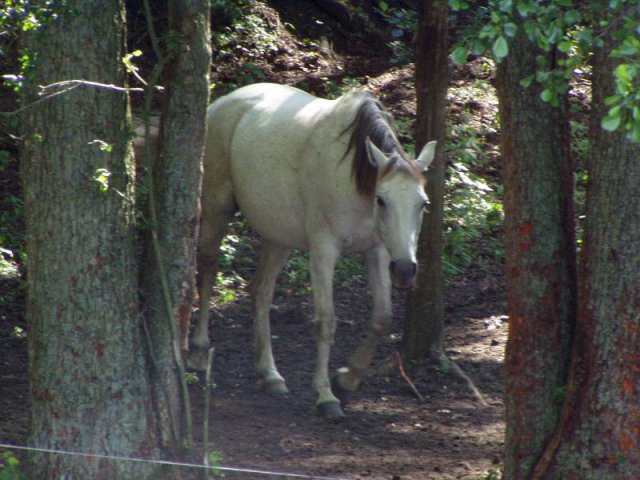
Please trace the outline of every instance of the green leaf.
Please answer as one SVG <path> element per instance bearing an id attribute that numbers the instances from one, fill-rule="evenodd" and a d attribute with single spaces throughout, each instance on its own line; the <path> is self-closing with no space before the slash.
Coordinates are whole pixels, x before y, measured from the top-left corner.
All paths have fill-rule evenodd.
<path id="1" fill-rule="evenodd" d="M 550 52 L 551 48 L 549 41 L 546 37 L 542 36 L 537 39 L 537 44 L 540 49 L 546 52 Z"/>
<path id="2" fill-rule="evenodd" d="M 469 5 L 466 1 L 462 0 L 449 0 L 449 5 L 452 11 L 458 11 L 466 9 L 470 6 Z"/>
<path id="3" fill-rule="evenodd" d="M 485 53 L 487 49 L 486 45 L 482 40 L 478 39 L 474 39 L 471 44 L 471 52 L 475 55 L 481 55 Z"/>
<path id="4" fill-rule="evenodd" d="M 543 101 L 550 103 L 552 102 L 555 96 L 555 92 L 551 89 L 547 88 L 548 89 L 543 90 L 540 95 Z"/>
<path id="5" fill-rule="evenodd" d="M 628 83 L 631 81 L 632 77 L 628 64 L 620 64 L 615 68 L 614 72 L 615 78 L 616 76 L 617 81 L 624 83 Z"/>
<path id="6" fill-rule="evenodd" d="M 501 11 L 508 14 L 511 12 L 513 4 L 512 0 L 501 0 L 500 3 L 500 7 L 499 7 Z"/>
<path id="7" fill-rule="evenodd" d="M 492 46 L 492 52 L 496 60 L 500 61 L 508 55 L 509 49 L 507 41 L 504 36 L 499 36 L 494 42 Z"/>
<path id="8" fill-rule="evenodd" d="M 562 31 L 558 27 L 557 25 L 552 25 L 546 29 L 545 33 L 547 41 L 550 44 L 555 44 L 558 42 L 562 35 Z"/>
<path id="9" fill-rule="evenodd" d="M 628 136 L 634 143 L 639 144 L 640 144 L 640 123 L 634 123 L 634 124 L 631 130 L 628 135 Z"/>
<path id="10" fill-rule="evenodd" d="M 98 188 L 101 193 L 106 193 L 109 188 L 109 178 L 111 177 L 111 173 L 108 169 L 100 168 L 95 171 L 93 178 L 94 182 L 98 183 Z"/>
<path id="11" fill-rule="evenodd" d="M 566 12 L 565 11 L 564 17 L 565 23 L 569 25 L 574 25 L 580 22 L 581 20 L 581 15 L 579 11 L 575 9 L 573 9 Z"/>
<path id="12" fill-rule="evenodd" d="M 535 77 L 535 74 L 532 74 L 520 80 L 520 85 L 524 88 L 528 88 L 531 84 L 533 81 Z"/>
<path id="13" fill-rule="evenodd" d="M 491 24 L 485 24 L 480 30 L 477 35 L 477 38 L 482 39 L 489 39 L 493 38 L 497 35 L 497 31 L 495 27 Z"/>
<path id="14" fill-rule="evenodd" d="M 571 42 L 567 40 L 563 40 L 559 42 L 557 46 L 558 50 L 564 53 L 566 53 L 570 50 L 571 46 Z"/>
<path id="15" fill-rule="evenodd" d="M 509 22 L 504 25 L 504 30 L 505 34 L 509 37 L 513 37 L 516 35 L 518 28 L 516 24 Z"/>
<path id="16" fill-rule="evenodd" d="M 529 15 L 528 14 L 534 11 L 536 7 L 535 6 L 531 1 L 518 1 L 516 7 L 518 11 L 518 13 L 524 18 L 525 18 Z"/>
<path id="17" fill-rule="evenodd" d="M 608 131 L 615 131 L 619 126 L 621 122 L 621 117 L 618 111 L 618 115 L 612 115 L 610 110 L 609 115 L 607 115 L 602 119 L 601 124 L 602 128 Z"/>
<path id="18" fill-rule="evenodd" d="M 468 53 L 466 49 L 463 47 L 456 47 L 451 54 L 451 58 L 453 62 L 457 65 L 461 65 L 465 63 L 466 63 L 468 57 Z"/>
<path id="19" fill-rule="evenodd" d="M 607 97 L 604 102 L 606 106 L 610 106 L 616 103 L 619 103 L 622 98 L 622 95 L 613 95 L 608 97 Z"/>

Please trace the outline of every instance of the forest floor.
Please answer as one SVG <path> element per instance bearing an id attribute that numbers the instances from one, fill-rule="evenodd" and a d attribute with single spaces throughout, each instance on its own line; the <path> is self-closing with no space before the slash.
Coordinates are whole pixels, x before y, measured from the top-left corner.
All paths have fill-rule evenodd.
<path id="1" fill-rule="evenodd" d="M 419 400 L 396 364 L 395 355 L 402 334 L 403 294 L 394 293 L 394 322 L 390 336 L 380 347 L 371 372 L 346 406 L 347 419 L 339 423 L 329 423 L 315 415 L 312 382 L 315 357 L 311 296 L 307 287 L 277 289 L 272 312 L 275 357 L 292 393 L 284 397 L 268 396 L 259 390 L 253 369 L 252 332 L 249 301 L 245 291 L 235 291 L 233 301 L 222 301 L 220 292 L 211 319 L 215 353 L 209 451 L 214 452 L 220 466 L 346 479 L 404 480 L 495 479 L 502 460 L 504 430 L 503 365 L 507 326 L 502 267 L 497 259 L 486 259 L 446 282 L 445 353 L 467 373 L 484 396 L 487 405 L 481 404 L 466 384 L 447 371 L 419 365 L 404 365 L 406 373 L 423 399 Z M 255 3 L 254 12 L 273 35 L 259 57 L 236 58 L 234 62 L 214 61 L 213 80 L 221 90 L 244 74 L 246 81 L 261 80 L 292 84 L 324 96 L 347 79 L 376 93 L 396 115 L 412 115 L 415 110 L 412 65 L 391 66 L 387 47 L 363 36 L 356 37 L 329 12 L 308 9 L 313 2 L 277 0 Z M 28 362 L 23 281 L 16 272 L 0 272 L 0 442 L 26 444 L 28 433 Z M 365 331 L 371 307 L 365 281 L 358 274 L 337 284 L 335 294 L 338 329 L 332 355 L 332 368 L 343 366 Z M 196 383 L 191 388 L 196 435 L 202 442 L 200 426 L 204 415 L 204 390 Z M 482 66 L 454 70 L 451 84 L 475 83 L 478 75 L 487 75 Z M 259 473 L 240 473 L 222 469 L 216 472 L 217 477 L 239 479 L 286 478 Z M 477 116 L 486 115 L 490 107 L 466 98 Z M 450 98 L 449 111 L 454 117 L 460 102 Z M 237 55 L 240 44 L 229 44 L 229 56 Z"/>

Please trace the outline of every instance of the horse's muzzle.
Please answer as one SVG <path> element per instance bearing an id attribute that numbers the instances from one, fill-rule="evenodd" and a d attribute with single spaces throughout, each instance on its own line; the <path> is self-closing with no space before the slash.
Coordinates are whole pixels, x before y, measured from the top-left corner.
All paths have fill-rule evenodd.
<path id="1" fill-rule="evenodd" d="M 417 263 L 411 260 L 390 261 L 390 270 L 394 287 L 406 289 L 414 286 L 416 276 L 418 268 Z"/>

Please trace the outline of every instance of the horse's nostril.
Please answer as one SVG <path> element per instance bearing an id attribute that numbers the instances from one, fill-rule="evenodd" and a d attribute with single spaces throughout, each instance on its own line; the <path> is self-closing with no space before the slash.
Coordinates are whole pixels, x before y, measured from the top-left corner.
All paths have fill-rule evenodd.
<path id="1" fill-rule="evenodd" d="M 391 261 L 389 266 L 396 286 L 403 287 L 410 285 L 417 273 L 418 267 L 417 263 L 413 261 L 402 261 Z"/>

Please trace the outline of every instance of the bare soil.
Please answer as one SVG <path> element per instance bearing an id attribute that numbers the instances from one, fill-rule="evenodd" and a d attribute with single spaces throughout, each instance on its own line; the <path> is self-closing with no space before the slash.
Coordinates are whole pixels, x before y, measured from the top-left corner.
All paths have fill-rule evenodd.
<path id="1" fill-rule="evenodd" d="M 381 345 L 372 370 L 357 393 L 352 394 L 346 407 L 347 419 L 339 423 L 330 423 L 315 415 L 312 382 L 315 358 L 311 297 L 308 291 L 278 288 L 272 312 L 275 357 L 291 393 L 281 398 L 261 393 L 253 370 L 252 333 L 248 295 L 239 290 L 236 300 L 216 306 L 211 318 L 215 352 L 209 450 L 218 453 L 221 466 L 333 478 L 391 480 L 451 479 L 482 480 L 499 468 L 502 458 L 504 430 L 503 411 L 503 360 L 507 333 L 502 268 L 497 262 L 486 258 L 481 267 L 473 269 L 461 277 L 446 281 L 446 354 L 468 374 L 485 397 L 486 405 L 482 405 L 467 385 L 449 372 L 426 365 L 403 365 L 406 377 L 402 376 L 395 355 L 401 337 L 404 297 L 401 292 L 394 293 L 394 325 L 388 339 Z M 265 3 L 257 2 L 258 14 L 265 16 L 273 28 L 281 31 L 278 50 L 270 59 L 254 59 L 266 80 L 293 84 L 326 95 L 327 78 L 337 82 L 348 75 L 379 95 L 392 111 L 405 114 L 416 111 L 411 66 L 391 68 L 384 47 L 368 53 L 366 39 L 350 37 L 347 29 L 325 11 L 308 11 L 309 2 L 279 0 Z M 0 275 L 0 442 L 26 444 L 28 435 L 28 363 L 23 283 L 18 275 Z M 365 331 L 371 307 L 365 282 L 358 277 L 335 288 L 335 302 L 339 321 L 331 367 L 342 367 Z M 199 433 L 204 413 L 204 391 L 199 385 L 191 386 L 194 419 Z M 221 469 L 216 475 L 226 478 L 241 479 L 286 478 L 262 473 L 240 473 Z M 232 64 L 217 64 L 213 80 L 223 84 L 237 71 Z M 472 69 L 455 71 L 451 81 L 458 85 L 475 78 Z M 296 25 L 295 35 L 284 27 L 286 22 Z M 305 36 L 317 40 L 315 46 L 301 40 Z M 418 399 L 407 378 L 424 398 Z M 452 116 L 460 105 L 451 104 Z M 474 107 L 482 115 L 483 105 Z M 286 21 L 278 13 L 286 12 Z"/>
<path id="2" fill-rule="evenodd" d="M 502 364 L 506 339 L 502 281 L 498 277 L 461 279 L 447 283 L 446 353 L 473 379 L 488 404 L 483 406 L 464 383 L 449 373 L 418 365 L 404 365 L 407 374 L 425 400 L 419 401 L 393 361 L 401 334 L 403 297 L 398 293 L 395 300 L 396 312 L 392 333 L 380 349 L 371 372 L 359 390 L 351 396 L 346 407 L 347 419 L 339 423 L 330 423 L 318 417 L 314 408 L 315 398 L 311 384 L 315 357 L 315 346 L 312 333 L 312 306 L 309 294 L 290 295 L 281 291 L 275 300 L 272 315 L 275 355 L 291 393 L 284 397 L 269 396 L 260 390 L 253 370 L 251 325 L 248 296 L 243 295 L 213 313 L 215 339 L 214 382 L 210 415 L 210 450 L 219 454 L 223 466 L 349 479 L 458 479 L 475 480 L 483 478 L 500 464 L 504 433 Z M 28 432 L 28 394 L 26 337 L 18 328 L 26 328 L 23 315 L 23 299 L 18 279 L 0 281 L 5 300 L 0 325 L 0 441 L 14 444 L 26 444 Z M 370 307 L 366 287 L 357 279 L 352 286 L 336 289 L 336 302 L 339 325 L 332 360 L 334 368 L 343 365 L 365 330 Z M 194 419 L 199 432 L 204 412 L 204 391 L 199 385 L 191 387 Z M 225 478 L 250 479 L 269 478 L 264 474 L 223 472 Z"/>
<path id="3" fill-rule="evenodd" d="M 243 299 L 219 311 L 216 325 L 215 384 L 210 421 L 213 429 L 212 448 L 221 453 L 225 465 L 253 467 L 275 471 L 355 479 L 481 479 L 501 462 L 504 429 L 502 396 L 503 392 L 502 369 L 506 331 L 501 280 L 477 278 L 448 283 L 447 300 L 446 353 L 471 377 L 488 402 L 483 407 L 465 383 L 448 373 L 424 366 L 405 365 L 408 376 L 425 400 L 420 402 L 394 363 L 402 322 L 402 295 L 397 295 L 394 329 L 374 360 L 374 367 L 359 391 L 352 395 L 346 406 L 348 419 L 335 425 L 317 417 L 313 407 L 315 399 L 311 385 L 315 354 L 311 323 L 312 309 L 310 296 L 279 296 L 274 303 L 272 319 L 276 359 L 292 393 L 283 398 L 266 395 L 258 389 L 251 354 L 251 328 L 248 299 Z M 366 289 L 362 284 L 336 291 L 337 314 L 340 320 L 332 359 L 334 368 L 343 365 L 365 330 L 369 307 Z M 194 391 L 197 416 L 203 395 Z M 265 478 L 259 475 L 248 478 Z"/>

